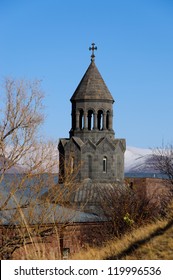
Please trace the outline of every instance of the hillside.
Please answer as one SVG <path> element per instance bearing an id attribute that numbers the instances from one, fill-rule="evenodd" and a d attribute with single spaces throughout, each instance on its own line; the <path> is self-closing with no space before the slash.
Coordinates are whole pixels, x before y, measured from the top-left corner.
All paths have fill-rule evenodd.
<path id="1" fill-rule="evenodd" d="M 87 250 L 73 256 L 73 259 L 84 259 L 107 260 L 113 260 L 117 259 L 122 260 L 148 260 L 152 259 L 159 260 L 173 260 L 173 219 L 169 219 L 156 222 L 134 230 L 129 234 L 125 235 L 120 239 L 117 238 L 108 242 L 105 246 L 98 248 L 90 248 Z"/>
<path id="2" fill-rule="evenodd" d="M 125 255 L 122 259 L 134 260 L 137 259 L 150 260 L 154 259 L 159 260 L 172 260 L 173 258 L 173 221 L 171 221 L 163 230 L 159 230 L 148 240 L 143 240 L 145 241 L 138 244 L 140 245 L 137 244 L 136 248 L 132 249 L 129 253 Z"/>

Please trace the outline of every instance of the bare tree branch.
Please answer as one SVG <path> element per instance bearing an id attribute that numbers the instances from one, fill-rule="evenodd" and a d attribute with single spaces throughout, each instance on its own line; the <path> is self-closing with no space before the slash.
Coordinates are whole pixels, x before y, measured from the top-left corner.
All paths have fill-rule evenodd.
<path id="1" fill-rule="evenodd" d="M 152 164 L 154 168 L 162 174 L 165 175 L 165 181 L 171 185 L 173 186 L 173 146 L 172 144 L 168 144 L 168 145 L 160 147 L 153 149 L 152 158 Z"/>
<path id="2" fill-rule="evenodd" d="M 2 239 L 2 244 L 0 249 L 0 253 L 3 258 L 11 258 L 13 252 L 22 246 L 28 244 L 33 244 L 33 249 L 35 240 L 41 242 L 41 238 L 52 234 L 56 229 L 57 216 L 64 226 L 72 221 L 72 211 L 63 212 L 66 199 L 64 202 L 65 193 L 64 188 L 55 185 L 55 177 L 53 173 L 58 173 L 58 152 L 56 143 L 52 141 L 43 141 L 39 133 L 42 124 L 44 120 L 43 107 L 43 97 L 40 81 L 28 82 L 24 80 L 16 80 L 7 78 L 4 83 L 4 87 L 0 94 L 2 102 L 0 104 L 0 222 L 3 234 Z M 77 186 L 71 181 L 76 177 L 69 171 L 66 176 L 65 187 L 72 192 Z M 16 166 L 20 166 L 22 174 L 12 174 L 11 177 L 6 177 L 12 168 L 16 168 Z M 42 195 L 47 191 L 47 195 Z M 45 226 L 46 222 L 50 226 Z M 59 209 L 61 204 L 61 212 Z"/>

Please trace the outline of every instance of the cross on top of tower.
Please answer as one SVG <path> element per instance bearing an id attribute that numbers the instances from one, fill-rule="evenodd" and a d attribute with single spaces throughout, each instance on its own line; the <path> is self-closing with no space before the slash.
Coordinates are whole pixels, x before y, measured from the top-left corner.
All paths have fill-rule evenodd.
<path id="1" fill-rule="evenodd" d="M 92 51 L 91 57 L 91 61 L 94 61 L 95 55 L 94 56 L 94 51 L 97 50 L 97 46 L 96 48 L 95 43 L 90 44 L 93 46 L 88 48 L 90 49 L 88 50 Z"/>

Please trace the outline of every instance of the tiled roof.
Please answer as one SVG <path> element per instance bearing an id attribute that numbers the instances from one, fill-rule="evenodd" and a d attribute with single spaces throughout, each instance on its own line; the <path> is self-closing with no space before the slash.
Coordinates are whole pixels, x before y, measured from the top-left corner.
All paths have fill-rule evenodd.
<path id="1" fill-rule="evenodd" d="M 84 187 L 84 189 L 82 185 L 76 187 L 74 191 L 71 191 L 63 185 L 56 185 L 48 195 L 48 189 L 46 186 L 37 193 L 31 191 L 33 188 L 33 183 L 27 184 L 20 189 L 17 184 L 20 183 L 20 179 L 23 177 L 16 178 L 16 190 L 15 194 L 10 196 L 10 188 L 8 184 L 13 177 L 14 180 L 14 176 L 11 175 L 10 178 L 7 173 L 4 183 L 1 181 L 0 186 L 1 201 L 8 201 L 7 205 L 0 212 L 0 225 L 7 225 L 11 224 L 16 225 L 22 224 L 24 221 L 28 224 L 34 224 L 69 223 L 98 222 L 106 220 L 102 215 L 98 215 L 95 209 L 88 211 L 82 207 L 84 202 L 85 204 L 90 198 L 90 207 L 92 208 L 95 198 L 88 196 L 87 189 L 91 187 L 86 180 Z M 52 200 L 57 196 L 58 197 L 64 196 L 60 199 L 60 203 L 56 203 Z"/>
<path id="2" fill-rule="evenodd" d="M 92 61 L 89 66 L 83 77 L 73 95 L 71 98 L 71 101 L 80 100 L 108 100 L 114 102 L 113 98 L 98 70 L 94 62 L 95 61 Z"/>
<path id="3" fill-rule="evenodd" d="M 0 211 L 0 226 L 5 225 L 18 225 L 23 224 L 24 220 L 29 224 L 37 224 L 66 223 L 73 222 L 71 223 L 96 222 L 103 221 L 104 218 L 94 213 L 90 212 L 83 211 L 82 207 L 78 208 L 79 207 L 66 207 L 63 205 L 53 203 L 49 203 L 41 199 L 37 198 L 30 199 L 26 196 L 24 196 L 20 193 L 16 193 L 15 198 L 11 197 L 7 207 Z M 8 196 L 8 193 L 3 191 L 1 194 L 5 200 Z M 18 205 L 21 205 L 19 210 Z M 29 204 L 28 202 L 29 199 Z"/>
<path id="4" fill-rule="evenodd" d="M 59 192 L 60 188 L 62 193 L 61 200 L 61 204 L 73 209 L 77 209 L 80 211 L 96 215 L 102 220 L 104 219 L 104 216 L 102 212 L 102 206 L 104 199 L 114 188 L 121 187 L 118 183 L 108 183 L 104 182 L 100 183 L 98 182 L 94 182 L 89 178 L 85 178 L 82 182 L 76 183 L 76 184 L 73 191 L 73 189 L 68 190 L 64 185 L 56 185 L 55 189 L 51 190 L 47 193 L 49 200 L 53 202 L 54 200 L 54 194 Z"/>

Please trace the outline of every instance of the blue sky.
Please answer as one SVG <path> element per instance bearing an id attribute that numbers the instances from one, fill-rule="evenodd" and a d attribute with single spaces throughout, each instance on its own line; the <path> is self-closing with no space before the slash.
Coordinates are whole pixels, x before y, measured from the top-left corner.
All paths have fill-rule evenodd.
<path id="1" fill-rule="evenodd" d="M 61 1 L 57 0 L 0 0 L 0 83 L 7 75 L 15 78 L 36 79 L 42 79 L 42 87 L 45 93 L 45 108 L 46 118 L 42 132 L 45 138 L 56 140 L 61 137 L 68 137 L 71 124 L 71 105 L 69 100 L 90 63 L 90 54 L 88 49 L 91 43 L 95 42 L 98 48 L 96 55 L 96 64 L 115 100 L 114 107 L 114 129 L 116 138 L 126 138 L 127 145 L 147 148 L 161 146 L 163 139 L 165 143 L 173 141 L 172 123 L 173 119 L 173 0 L 108 0 L 104 1 L 98 0 L 93 1 L 65 0 Z"/>

